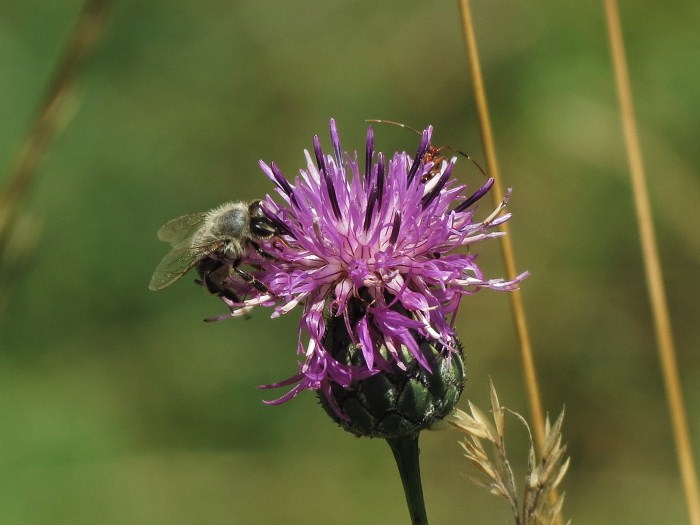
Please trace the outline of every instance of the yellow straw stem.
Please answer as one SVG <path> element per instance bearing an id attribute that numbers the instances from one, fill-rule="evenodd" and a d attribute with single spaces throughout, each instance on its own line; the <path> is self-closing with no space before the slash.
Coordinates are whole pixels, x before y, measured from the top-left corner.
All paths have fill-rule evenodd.
<path id="1" fill-rule="evenodd" d="M 503 200 L 500 172 L 498 166 L 485 91 L 478 55 L 473 23 L 468 0 L 459 0 L 466 46 L 468 55 L 475 100 L 488 172 L 495 182 L 490 193 L 495 207 Z M 525 316 L 521 292 L 517 290 L 509 293 L 516 331 L 519 342 L 526 386 L 534 427 L 536 444 L 541 454 L 544 443 L 545 431 L 544 417 L 528 328 Z M 518 275 L 512 243 L 509 235 L 505 235 L 500 238 L 503 259 L 507 278 L 512 280 Z M 505 232 L 509 232 L 508 223 L 504 223 L 500 228 Z"/>
<path id="2" fill-rule="evenodd" d="M 75 24 L 68 43 L 55 70 L 51 83 L 48 87 L 34 122 L 23 142 L 10 167 L 0 195 L 0 251 L 5 243 L 17 214 L 20 203 L 27 192 L 43 155 L 59 126 L 68 98 L 68 94 L 79 68 L 90 53 L 97 38 L 101 31 L 110 0 L 87 0 Z"/>
<path id="3" fill-rule="evenodd" d="M 652 310 L 661 366 L 683 485 L 690 521 L 694 525 L 700 525 L 700 505 L 698 485 L 676 358 L 668 309 L 646 182 L 634 113 L 631 91 L 617 4 L 615 0 L 604 0 L 611 50 L 621 114 L 622 126 L 628 159 L 648 291 Z"/>

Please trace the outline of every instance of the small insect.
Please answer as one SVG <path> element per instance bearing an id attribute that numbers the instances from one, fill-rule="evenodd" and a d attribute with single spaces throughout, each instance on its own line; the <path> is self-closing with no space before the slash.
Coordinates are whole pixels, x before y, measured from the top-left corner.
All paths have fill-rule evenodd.
<path id="1" fill-rule="evenodd" d="M 272 257 L 262 250 L 256 241 L 268 239 L 279 233 L 275 225 L 264 213 L 259 199 L 251 202 L 231 202 L 223 204 L 209 211 L 190 214 L 173 219 L 161 227 L 158 232 L 159 239 L 168 242 L 172 245 L 172 249 L 159 263 L 150 281 L 149 289 L 156 291 L 168 287 L 183 276 L 194 267 L 201 278 L 200 284 L 204 284 L 210 293 L 226 298 L 234 302 L 239 302 L 239 297 L 226 285 L 232 271 L 261 292 L 267 291 L 265 286 L 254 277 L 239 267 L 242 261 L 248 246 L 252 246 L 259 254 L 267 258 Z"/>
<path id="2" fill-rule="evenodd" d="M 443 160 L 445 160 L 445 156 L 441 154 L 442 150 L 447 149 L 465 157 L 473 163 L 486 178 L 488 177 L 485 171 L 469 154 L 446 145 L 436 147 L 429 143 L 427 147 L 426 151 L 423 155 L 422 160 L 424 164 L 431 162 L 434 164 L 430 171 L 423 175 L 421 180 L 424 184 L 440 173 Z M 405 124 L 389 120 L 373 119 L 367 119 L 366 122 L 372 122 L 392 125 L 410 130 L 419 135 L 422 135 L 421 131 Z"/>

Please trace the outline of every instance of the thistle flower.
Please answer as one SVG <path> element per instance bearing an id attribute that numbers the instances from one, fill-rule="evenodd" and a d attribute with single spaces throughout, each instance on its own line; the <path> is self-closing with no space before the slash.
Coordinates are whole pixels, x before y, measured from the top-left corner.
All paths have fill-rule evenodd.
<path id="1" fill-rule="evenodd" d="M 267 403 L 278 404 L 287 401 L 305 389 L 318 391 L 322 400 L 339 422 L 349 420 L 336 394 L 356 383 L 381 374 L 432 373 L 460 353 L 453 319 L 463 296 L 472 294 L 482 288 L 503 291 L 516 289 L 526 272 L 511 281 L 485 278 L 476 261 L 477 255 L 467 250 L 454 251 L 502 234 L 493 228 L 509 219 L 510 214 L 500 215 L 508 197 L 481 222 L 474 219 L 474 204 L 491 189 L 492 178 L 471 194 L 451 177 L 457 158 L 435 165 L 426 154 L 430 146 L 432 127 L 424 130 L 416 154 L 396 153 L 389 159 L 374 150 L 373 128 L 368 128 L 364 162 L 342 150 L 335 122 L 331 119 L 330 128 L 333 155 L 324 155 L 318 135 L 314 137 L 313 156 L 305 150 L 306 166 L 291 183 L 274 163 L 259 162 L 262 170 L 275 185 L 280 202 L 269 195 L 263 201 L 265 212 L 280 233 L 275 240 L 260 243 L 262 250 L 250 250 L 246 257 L 255 283 L 232 276 L 230 286 L 241 299 L 240 303 L 223 296 L 231 314 L 212 319 L 243 315 L 256 306 L 274 307 L 273 319 L 301 306 L 302 310 L 298 336 L 299 372 L 286 380 L 262 387 L 271 388 L 294 385 L 285 395 Z M 461 376 L 457 396 L 461 393 Z"/>

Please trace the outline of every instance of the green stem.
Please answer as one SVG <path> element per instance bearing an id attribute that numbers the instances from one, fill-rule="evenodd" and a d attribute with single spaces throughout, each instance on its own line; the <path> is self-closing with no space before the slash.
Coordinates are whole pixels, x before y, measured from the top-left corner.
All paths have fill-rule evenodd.
<path id="1" fill-rule="evenodd" d="M 398 438 L 387 439 L 395 458 L 403 485 L 409 512 L 411 517 L 411 523 L 414 525 L 427 525 L 428 521 L 424 501 L 420 473 L 418 440 L 419 434 L 415 434 Z"/>

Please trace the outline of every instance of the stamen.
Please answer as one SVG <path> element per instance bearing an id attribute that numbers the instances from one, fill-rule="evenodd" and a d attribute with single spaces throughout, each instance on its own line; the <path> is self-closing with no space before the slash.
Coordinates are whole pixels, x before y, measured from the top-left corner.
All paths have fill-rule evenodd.
<path id="1" fill-rule="evenodd" d="M 276 215 L 266 208 L 265 203 L 261 207 L 262 211 L 266 218 L 272 222 L 276 230 L 281 234 L 285 234 L 295 238 L 294 234 L 292 232 L 284 222 Z"/>
<path id="2" fill-rule="evenodd" d="M 377 193 L 376 188 L 372 188 L 372 189 L 368 197 L 368 199 L 363 228 L 364 232 L 368 231 L 371 221 L 374 208 L 377 198 Z"/>
<path id="3" fill-rule="evenodd" d="M 318 168 L 322 173 L 326 173 L 327 169 L 326 168 L 325 160 L 318 135 L 314 135 L 313 141 L 314 151 L 317 163 Z"/>
<path id="4" fill-rule="evenodd" d="M 329 176 L 324 172 L 324 176 L 325 184 L 331 204 L 336 219 L 340 220 L 342 216 L 340 210 L 333 182 Z"/>
<path id="5" fill-rule="evenodd" d="M 460 213 L 483 197 L 490 190 L 494 183 L 494 178 L 489 178 L 486 182 L 480 189 L 475 192 L 462 203 L 453 210 L 457 213 Z"/>
<path id="6" fill-rule="evenodd" d="M 270 166 L 272 170 L 276 182 L 279 188 L 283 191 L 289 196 L 293 196 L 293 189 L 291 185 L 287 180 L 278 167 L 273 161 Z"/>
<path id="7" fill-rule="evenodd" d="M 433 188 L 425 195 L 423 197 L 421 201 L 423 209 L 426 209 L 435 199 L 443 189 L 450 176 L 455 164 L 454 157 L 453 160 L 448 164 L 440 178 Z"/>
<path id="8" fill-rule="evenodd" d="M 505 194 L 501 203 L 494 210 L 482 223 L 483 227 L 488 227 L 492 226 L 492 223 L 506 206 L 510 199 L 512 192 L 512 188 L 508 188 Z"/>
<path id="9" fill-rule="evenodd" d="M 385 173 L 385 159 L 383 153 L 380 152 L 378 155 L 377 176 L 376 186 L 377 192 L 377 201 L 379 208 L 382 208 L 382 204 L 384 191 Z"/>
<path id="10" fill-rule="evenodd" d="M 408 176 L 408 180 L 409 186 L 416 174 L 429 145 L 430 133 L 431 127 L 423 131 L 418 149 L 412 165 L 409 172 Z"/>
<path id="11" fill-rule="evenodd" d="M 392 229 L 390 237 L 390 244 L 394 245 L 398 239 L 401 223 L 401 211 L 396 211 L 393 222 Z"/>
<path id="12" fill-rule="evenodd" d="M 366 181 L 369 176 L 371 168 L 372 156 L 373 158 L 374 138 L 373 129 L 370 125 L 367 132 L 366 147 L 366 156 L 364 176 Z"/>
<path id="13" fill-rule="evenodd" d="M 330 133 L 336 159 L 337 164 L 340 171 L 345 177 L 344 163 L 343 162 L 342 153 L 339 136 L 336 124 L 334 119 L 330 119 Z"/>

